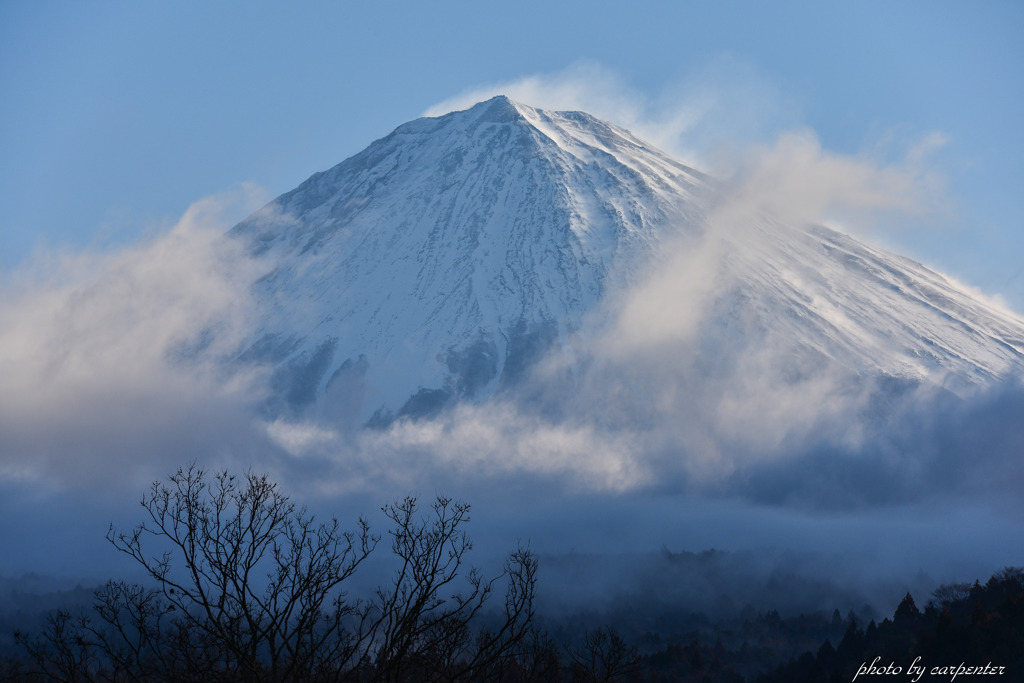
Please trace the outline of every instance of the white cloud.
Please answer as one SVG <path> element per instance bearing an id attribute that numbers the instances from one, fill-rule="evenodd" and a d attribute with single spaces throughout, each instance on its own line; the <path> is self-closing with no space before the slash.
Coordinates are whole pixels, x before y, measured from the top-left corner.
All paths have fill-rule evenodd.
<path id="1" fill-rule="evenodd" d="M 339 440 L 339 435 L 336 431 L 319 426 L 313 423 L 292 423 L 282 419 L 278 419 L 263 426 L 271 440 L 293 456 L 302 456 L 310 452 L 322 449 L 326 446 L 335 444 Z"/>
<path id="2" fill-rule="evenodd" d="M 192 432 L 192 438 L 215 430 L 212 419 L 238 420 L 227 415 L 253 399 L 253 376 L 222 363 L 249 330 L 253 317 L 247 289 L 258 270 L 238 244 L 224 238 L 225 214 L 240 205 L 249 209 L 264 199 L 262 192 L 250 185 L 194 203 L 175 226 L 135 245 L 100 253 L 58 253 L 38 256 L 9 278 L 0 300 L 0 411 L 5 438 L 0 441 L 2 470 L 26 476 L 33 472 L 67 481 L 90 469 L 99 477 L 116 467 L 135 462 L 147 451 L 164 449 L 177 440 L 166 436 L 169 431 Z M 200 420 L 203 425 L 190 424 L 181 420 Z"/>
<path id="3" fill-rule="evenodd" d="M 434 420 L 400 421 L 383 431 L 364 433 L 359 448 L 372 456 L 373 466 L 381 470 L 376 474 L 424 482 L 446 471 L 472 480 L 526 476 L 563 481 L 568 490 L 625 491 L 650 482 L 651 473 L 635 455 L 639 452 L 631 434 L 606 432 L 582 420 L 552 421 L 522 412 L 513 404 L 495 400 L 480 406 L 462 405 Z"/>
<path id="4" fill-rule="evenodd" d="M 854 227 L 872 223 L 872 214 L 895 211 L 905 214 L 920 214 L 932 211 L 939 196 L 938 180 L 922 167 L 922 152 L 915 147 L 902 161 L 887 164 L 866 156 L 848 156 L 824 150 L 815 133 L 806 129 L 785 132 L 770 145 L 757 145 L 747 150 L 732 165 L 732 185 L 726 192 L 712 219 L 726 229 L 734 229 L 762 216 L 794 225 L 826 222 L 838 215 L 852 217 Z"/>

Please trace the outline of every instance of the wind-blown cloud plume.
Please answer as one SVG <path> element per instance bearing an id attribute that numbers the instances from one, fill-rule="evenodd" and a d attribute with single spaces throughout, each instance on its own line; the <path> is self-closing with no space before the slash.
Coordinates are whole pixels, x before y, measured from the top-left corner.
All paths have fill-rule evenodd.
<path id="1" fill-rule="evenodd" d="M 478 102 L 500 95 L 545 110 L 580 110 L 628 129 L 641 138 L 685 161 L 704 167 L 723 149 L 737 151 L 759 142 L 765 142 L 799 123 L 799 106 L 751 64 L 733 55 L 720 55 L 681 77 L 664 84 L 657 94 L 649 96 L 629 86 L 620 74 L 598 63 L 582 60 L 557 71 L 473 87 L 426 109 L 424 116 L 439 116 L 452 111 L 467 109 Z"/>
<path id="2" fill-rule="evenodd" d="M 4 479 L 19 478 L 81 483 L 108 480 L 113 471 L 122 477 L 141 470 L 151 476 L 153 461 L 181 461 L 225 442 L 219 435 L 233 432 L 229 424 L 244 422 L 242 410 L 258 388 L 251 375 L 223 362 L 248 331 L 254 313 L 247 289 L 258 271 L 237 246 L 224 239 L 226 208 L 239 202 L 250 209 L 264 197 L 258 189 L 244 185 L 240 190 L 195 202 L 175 226 L 141 243 L 104 253 L 61 253 L 37 256 L 10 278 L 0 299 L 0 373 L 5 377 L 0 394 L 0 473 Z"/>

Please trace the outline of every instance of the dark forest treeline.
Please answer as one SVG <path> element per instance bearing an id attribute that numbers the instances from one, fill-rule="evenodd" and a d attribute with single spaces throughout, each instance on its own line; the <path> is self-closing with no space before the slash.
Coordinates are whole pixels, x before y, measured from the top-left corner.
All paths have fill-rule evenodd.
<path id="1" fill-rule="evenodd" d="M 862 666 L 869 667 L 876 657 L 881 668 L 893 664 L 903 669 L 898 678 L 882 676 L 883 680 L 914 680 L 915 676 L 905 677 L 910 664 L 925 667 L 919 681 L 950 681 L 959 667 L 989 667 L 987 674 L 977 670 L 976 675 L 995 675 L 1002 666 L 1000 681 L 1024 681 L 1024 568 L 1006 568 L 985 582 L 947 584 L 939 587 L 922 611 L 908 593 L 890 617 L 878 622 L 849 613 L 843 618 L 839 612 L 782 618 L 776 610 L 742 618 L 707 622 L 684 634 L 673 629 L 670 637 L 650 632 L 630 642 L 620 639 L 613 628 L 596 629 L 574 636 L 564 623 L 549 624 L 546 648 L 551 665 L 541 676 L 503 679 L 509 681 L 555 681 L 567 683 L 603 681 L 646 683 L 831 683 L 852 681 Z M 864 674 L 856 680 L 879 680 L 879 676 Z M 961 673 L 957 680 L 974 680 Z M 539 648 L 536 642 L 530 644 L 535 653 Z M 681 620 L 692 625 L 693 617 Z"/>
<path id="2" fill-rule="evenodd" d="M 1004 682 L 1024 679 L 1024 569 L 1007 568 L 983 583 L 940 586 L 922 611 L 908 593 L 890 618 L 863 625 L 855 614 L 803 615 L 784 619 L 776 611 L 706 624 L 688 633 L 666 637 L 652 632 L 627 642 L 612 625 L 585 629 L 581 621 L 570 619 L 550 621 L 534 616 L 513 645 L 493 654 L 484 665 L 469 666 L 474 650 L 464 638 L 461 656 L 438 645 L 410 649 L 403 656 L 406 662 L 389 673 L 379 660 L 365 658 L 348 666 L 325 665 L 321 670 L 294 671 L 276 680 L 311 681 L 495 681 L 500 683 L 617 681 L 643 683 L 830 683 L 853 680 L 863 666 L 901 666 L 901 681 L 912 663 L 926 668 L 920 680 L 950 680 L 952 672 L 941 667 L 1002 666 Z M 226 666 L 232 658 L 211 648 L 206 660 L 193 662 L 210 668 L 200 671 L 144 671 L 123 665 L 117 671 L 81 626 L 84 613 L 52 612 L 47 627 L 33 636 L 22 635 L 23 650 L 0 664 L 0 681 L 134 681 L 189 680 L 252 681 L 275 680 L 270 670 Z M 494 614 L 481 616 L 478 627 L 484 631 L 501 620 Z M 877 678 L 864 673 L 858 680 Z"/>
<path id="3" fill-rule="evenodd" d="M 1024 680 L 1024 570 L 1007 568 L 984 583 L 942 585 L 921 611 L 908 593 L 891 617 L 876 623 L 869 614 L 806 614 L 785 618 L 775 610 L 712 620 L 697 613 L 653 612 L 648 608 L 549 619 L 534 613 L 538 558 L 522 546 L 508 556 L 502 575 L 490 578 L 465 563 L 472 544 L 465 531 L 469 506 L 440 496 L 424 514 L 412 497 L 381 508 L 391 524 L 384 535 L 373 534 L 363 519 L 355 532 L 341 531 L 336 520 L 321 523 L 289 501 L 268 478 L 250 474 L 237 480 L 225 472 L 211 476 L 194 466 L 180 471 L 166 484 L 155 483 L 142 502 L 147 521 L 126 533 L 111 529 L 108 540 L 147 572 L 148 586 L 112 580 L 94 592 L 89 608 L 57 611 L 13 634 L 17 647 L 0 652 L 0 681 L 222 681 L 226 683 L 276 681 L 493 681 L 497 683 L 617 681 L 703 683 L 827 683 L 852 680 L 865 666 L 926 666 L 925 681 L 934 666 L 1003 666 L 1003 680 Z M 344 584 L 384 540 L 389 541 L 392 572 L 369 596 L 351 598 Z"/>
<path id="4" fill-rule="evenodd" d="M 834 681 L 871 680 L 882 674 L 872 674 L 869 669 L 901 668 L 900 677 L 908 676 L 910 666 L 924 667 L 920 680 L 952 680 L 959 669 L 961 680 L 973 680 L 974 676 L 1001 676 L 998 680 L 1024 681 L 1024 568 L 1008 568 L 991 577 L 985 584 L 950 584 L 939 588 L 922 612 L 908 593 L 891 618 L 877 624 L 873 620 L 863 628 L 852 622 L 836 647 L 828 640 L 814 653 L 808 652 L 778 668 L 775 672 L 758 678 L 758 683 L 830 683 Z M 985 673 L 969 669 L 989 666 Z"/>

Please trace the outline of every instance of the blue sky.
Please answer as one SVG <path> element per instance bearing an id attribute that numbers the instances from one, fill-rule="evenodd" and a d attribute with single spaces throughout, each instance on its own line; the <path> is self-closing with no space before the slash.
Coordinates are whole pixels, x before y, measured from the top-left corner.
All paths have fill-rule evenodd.
<path id="1" fill-rule="evenodd" d="M 926 155 L 927 172 L 945 181 L 944 210 L 921 219 L 880 224 L 872 236 L 1024 310 L 1022 203 L 1024 132 L 1024 5 L 1013 2 L 637 2 L 411 3 L 315 3 L 188 2 L 4 3 L 0 11 L 0 266 L 9 272 L 36 249 L 114 248 L 174 222 L 194 200 L 249 182 L 275 197 L 448 98 L 529 78 L 599 90 L 582 101 L 633 101 L 640 118 L 664 120 L 703 97 L 715 100 L 688 129 L 677 131 L 676 150 L 701 163 L 712 150 L 769 142 L 788 129 L 811 129 L 827 151 L 890 162 L 905 158 L 928 141 L 943 141 Z"/>

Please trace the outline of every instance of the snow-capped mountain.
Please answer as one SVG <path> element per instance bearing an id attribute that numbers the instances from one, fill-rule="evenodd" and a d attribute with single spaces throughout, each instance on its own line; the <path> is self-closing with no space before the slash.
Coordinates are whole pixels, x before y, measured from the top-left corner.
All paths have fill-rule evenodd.
<path id="1" fill-rule="evenodd" d="M 261 300 L 272 304 L 248 357 L 282 363 L 277 384 L 293 408 L 333 394 L 333 400 L 358 401 L 365 416 L 423 412 L 453 396 L 480 397 L 514 380 L 534 355 L 551 343 L 565 342 L 603 295 L 608 281 L 631 277 L 668 230 L 698 224 L 694 194 L 702 191 L 701 174 L 648 147 L 625 131 L 580 113 L 546 113 L 499 97 L 463 112 L 412 121 L 327 172 L 317 174 L 246 220 L 232 231 L 275 266 L 257 285 Z"/>
<path id="2" fill-rule="evenodd" d="M 516 383 L 547 350 L 579 343 L 579 333 L 609 295 L 641 280 L 669 242 L 700 239 L 717 191 L 714 182 L 616 127 L 579 112 L 546 112 L 498 97 L 467 110 L 410 122 L 328 171 L 317 174 L 240 223 L 230 233 L 269 266 L 254 288 L 263 312 L 257 333 L 241 358 L 274 366 L 275 410 L 353 416 L 365 423 L 426 414 L 458 398 L 480 400 Z M 751 334 L 778 334 L 811 353 L 859 375 L 880 375 L 940 384 L 982 382 L 1024 369 L 1024 320 L 981 301 L 956 284 L 918 264 L 827 228 L 778 225 L 764 218 L 740 239 L 726 239 L 720 253 L 728 285 L 716 296 L 702 337 L 706 346 L 726 348 Z"/>

